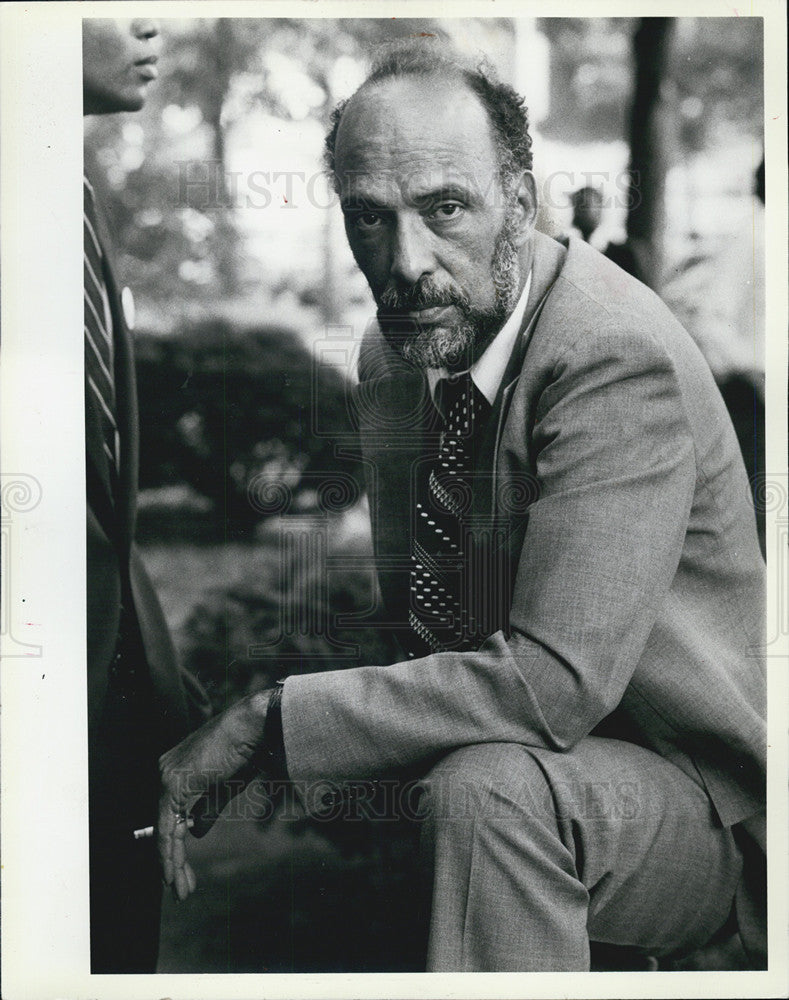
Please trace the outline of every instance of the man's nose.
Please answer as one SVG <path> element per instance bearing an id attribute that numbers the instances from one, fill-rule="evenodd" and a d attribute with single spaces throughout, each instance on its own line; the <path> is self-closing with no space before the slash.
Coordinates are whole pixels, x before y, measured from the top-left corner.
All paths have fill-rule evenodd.
<path id="1" fill-rule="evenodd" d="M 141 40 L 151 40 L 159 35 L 159 26 L 157 21 L 147 18 L 143 19 L 135 19 L 132 23 L 132 31 L 135 37 Z"/>
<path id="2" fill-rule="evenodd" d="M 393 237 L 392 258 L 390 270 L 391 276 L 399 283 L 409 286 L 414 284 L 425 275 L 432 274 L 435 268 L 435 262 L 429 243 L 430 234 L 425 224 L 417 213 L 413 215 L 402 216 L 398 219 Z"/>

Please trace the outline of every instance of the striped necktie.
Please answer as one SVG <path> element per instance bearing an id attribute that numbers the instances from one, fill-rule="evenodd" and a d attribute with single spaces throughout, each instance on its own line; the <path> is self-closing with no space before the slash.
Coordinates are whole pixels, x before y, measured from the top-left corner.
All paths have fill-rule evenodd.
<path id="1" fill-rule="evenodd" d="M 482 639 L 469 615 L 468 575 L 469 557 L 464 520 L 471 510 L 471 485 L 469 475 L 473 470 L 473 439 L 492 408 L 467 372 L 456 378 L 441 380 L 436 388 L 437 403 L 444 416 L 444 426 L 440 437 L 439 450 L 416 504 L 411 566 L 409 623 L 425 653 L 476 648 Z"/>
<path id="2" fill-rule="evenodd" d="M 96 208 L 92 188 L 88 180 L 84 177 L 84 320 L 86 373 L 91 393 L 96 403 L 102 427 L 104 448 L 112 469 L 116 471 L 118 467 L 119 443 L 115 406 L 114 349 L 106 286 L 103 277 L 103 253 L 98 236 Z"/>

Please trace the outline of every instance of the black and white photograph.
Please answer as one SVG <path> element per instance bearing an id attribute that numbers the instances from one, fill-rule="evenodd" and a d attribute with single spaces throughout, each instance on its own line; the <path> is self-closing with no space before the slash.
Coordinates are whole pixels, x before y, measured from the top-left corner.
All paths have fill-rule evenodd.
<path id="1" fill-rule="evenodd" d="M 740 10 L 713 4 L 514 4 L 230 3 L 4 4 L 3 89 L 3 995 L 9 997 L 783 996 L 787 988 L 786 680 L 789 495 L 786 472 L 786 9 L 767 0 Z"/>

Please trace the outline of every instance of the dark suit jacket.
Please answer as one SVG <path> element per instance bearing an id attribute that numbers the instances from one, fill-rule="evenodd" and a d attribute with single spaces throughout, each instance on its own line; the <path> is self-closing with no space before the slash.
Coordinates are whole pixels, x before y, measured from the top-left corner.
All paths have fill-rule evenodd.
<path id="1" fill-rule="evenodd" d="M 178 669 L 172 642 L 155 592 L 134 544 L 136 509 L 138 454 L 138 421 L 133 346 L 124 316 L 109 254 L 112 247 L 99 217 L 99 236 L 105 256 L 104 276 L 112 313 L 116 356 L 115 367 L 117 419 L 120 438 L 120 468 L 116 476 L 111 471 L 102 444 L 102 433 L 95 401 L 86 384 L 85 400 L 87 499 L 87 628 L 89 725 L 94 733 L 104 705 L 110 666 L 115 653 L 122 603 L 132 623 L 137 622 L 160 716 L 156 723 L 161 735 L 162 751 L 180 740 L 198 720 L 207 717 L 208 702 L 196 682 Z"/>
<path id="2" fill-rule="evenodd" d="M 652 749 L 704 784 L 723 825 L 733 825 L 765 809 L 764 564 L 760 554 L 749 485 L 732 425 L 706 363 L 688 335 L 655 295 L 582 242 L 571 239 L 568 248 L 537 234 L 532 285 L 521 337 L 496 403 L 481 468 L 491 471 L 474 492 L 475 515 L 482 524 L 493 514 L 505 518 L 512 591 L 508 619 L 475 652 L 434 654 L 414 661 L 289 678 L 284 687 L 283 718 L 288 771 L 296 780 L 378 778 L 423 764 L 459 746 L 489 741 L 509 741 L 563 751 L 591 732 L 620 737 Z M 430 401 L 424 377 L 398 360 L 376 335 L 363 348 L 357 397 L 361 438 L 368 471 L 372 525 L 383 600 L 393 621 L 403 623 L 407 612 L 413 471 L 425 451 Z"/>

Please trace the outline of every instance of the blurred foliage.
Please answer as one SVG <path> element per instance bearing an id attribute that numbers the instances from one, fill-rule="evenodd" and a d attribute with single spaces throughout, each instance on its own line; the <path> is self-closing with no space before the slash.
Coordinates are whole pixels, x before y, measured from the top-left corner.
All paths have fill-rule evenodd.
<path id="1" fill-rule="evenodd" d="M 287 676 L 369 665 L 385 665 L 401 659 L 392 633 L 363 621 L 376 607 L 378 592 L 369 536 L 352 528 L 355 520 L 367 518 L 359 509 L 350 518 L 351 530 L 336 517 L 306 519 L 294 527 L 300 541 L 290 546 L 278 529 L 286 524 L 274 521 L 260 542 L 269 555 L 263 571 L 240 566 L 232 582 L 207 592 L 194 606 L 181 631 L 181 653 L 185 666 L 200 679 L 217 713 L 244 695 L 272 686 L 276 680 Z M 382 835 L 390 849 L 397 850 L 409 835 L 394 813 L 381 825 L 367 821 L 373 813 L 380 817 L 393 803 L 370 787 L 364 794 L 372 796 L 355 823 L 341 817 L 314 819 L 303 815 L 300 824 L 312 827 L 346 857 L 358 855 L 370 857 L 382 846 Z M 399 877 L 396 869 L 386 867 L 380 873 L 384 890 L 389 892 Z M 341 558 L 342 569 L 332 569 L 330 561 L 316 556 L 322 550 Z M 401 959 L 410 952 L 408 933 L 400 942 Z M 294 522 L 288 517 L 287 532 L 292 537 Z"/>
<path id="2" fill-rule="evenodd" d="M 631 38 L 637 22 L 636 18 L 540 18 L 537 24 L 551 44 L 550 114 L 541 124 L 541 131 L 544 135 L 569 143 L 619 139 L 627 135 L 627 112 L 632 86 Z"/>
<path id="3" fill-rule="evenodd" d="M 239 296 L 245 284 L 262 280 L 237 225 L 226 169 L 228 134 L 251 115 L 265 112 L 284 121 L 317 120 L 323 129 L 337 98 L 338 74 L 359 72 L 374 46 L 395 38 L 438 32 L 430 19 L 198 19 L 161 22 L 163 45 L 160 80 L 150 89 L 145 110 L 139 114 L 86 119 L 86 160 L 99 190 L 120 253 L 120 272 L 142 298 L 163 305 L 174 302 L 194 315 L 197 307 Z M 172 308 L 154 311 L 162 331 L 173 330 Z M 184 183 L 192 177 L 205 178 L 205 185 Z"/>
<path id="4" fill-rule="evenodd" d="M 489 46 L 494 28 L 500 33 L 499 59 L 514 58 L 516 25 L 512 19 L 289 18 L 273 19 L 200 18 L 162 21 L 161 74 L 141 113 L 87 118 L 86 157 L 103 197 L 118 254 L 120 281 L 133 283 L 144 333 L 137 336 L 142 432 L 141 484 L 146 487 L 185 482 L 209 500 L 220 530 L 244 534 L 266 513 L 248 502 L 248 483 L 263 469 L 278 469 L 287 482 L 337 465 L 330 436 L 312 436 L 310 407 L 318 398 L 331 417 L 325 425 L 341 435 L 348 429 L 343 378 L 321 369 L 319 394 L 311 396 L 312 354 L 300 346 L 327 322 L 359 322 L 359 312 L 370 309 L 365 290 L 340 267 L 328 223 L 337 212 L 320 212 L 307 239 L 322 275 L 299 259 L 307 250 L 296 242 L 296 257 L 281 269 L 284 248 L 273 239 L 255 250 L 248 220 L 236 207 L 225 167 L 231 150 L 258 135 L 251 123 L 264 115 L 270 134 L 277 136 L 277 123 L 295 125 L 302 145 L 289 147 L 285 157 L 316 156 L 331 107 L 354 87 L 378 45 L 395 39 L 448 36 Z M 677 18 L 665 86 L 677 126 L 670 135 L 685 153 L 761 126 L 761 20 L 755 19 Z M 550 44 L 550 113 L 539 129 L 569 145 L 624 136 L 633 78 L 632 40 L 637 18 L 544 18 L 536 23 Z M 206 184 L 184 185 L 189 170 L 202 171 Z M 285 243 L 286 221 L 274 223 Z"/>
<path id="5" fill-rule="evenodd" d="M 305 560 L 304 549 L 297 546 L 293 551 L 279 538 L 276 524 L 263 541 L 271 546 L 270 573 L 241 569 L 235 580 L 227 586 L 215 588 L 196 604 L 182 631 L 182 653 L 185 664 L 203 682 L 217 712 L 245 694 L 270 686 L 283 676 L 356 666 L 389 664 L 397 659 L 397 646 L 389 633 L 362 623 L 348 624 L 348 618 L 363 618 L 377 603 L 377 586 L 369 540 L 364 534 L 343 538 L 334 548 L 342 556 L 343 570 L 333 572 L 323 559 Z M 341 534 L 342 528 L 335 522 L 304 521 L 302 537 L 325 537 L 324 533 Z"/>
<path id="6" fill-rule="evenodd" d="M 683 152 L 694 152 L 750 134 L 757 141 L 761 141 L 763 130 L 763 20 L 756 17 L 735 18 L 678 18 L 668 75 L 674 86 L 679 128 L 679 142 Z"/>
<path id="7" fill-rule="evenodd" d="M 147 326 L 170 333 L 178 324 L 177 314 L 199 315 L 201 309 L 232 301 L 267 283 L 265 268 L 250 250 L 248 233 L 242 232 L 225 171 L 229 144 L 240 141 L 254 116 L 267 115 L 279 122 L 312 124 L 321 135 L 335 102 L 356 84 L 378 45 L 395 39 L 458 35 L 460 20 L 380 18 L 264 19 L 197 18 L 162 21 L 163 48 L 160 79 L 150 88 L 146 109 L 137 115 L 94 117 L 86 121 L 87 155 L 110 218 L 120 256 L 120 273 L 149 308 Z M 750 130 L 758 139 L 762 120 L 762 21 L 757 18 L 678 18 L 664 88 L 676 124 L 670 156 L 685 155 Z M 540 18 L 536 24 L 550 44 L 550 112 L 539 128 L 543 136 L 571 145 L 627 138 L 627 116 L 633 88 L 632 40 L 638 18 Z M 295 262 L 291 277 L 304 296 L 304 305 L 316 306 L 332 321 L 344 311 L 330 300 L 354 294 L 335 275 L 331 289 L 320 274 L 309 281 Z M 493 18 L 476 24 L 480 45 L 489 45 L 493 28 L 514 39 L 515 25 L 511 19 Z M 206 179 L 210 197 L 200 185 L 184 188 L 187 166 Z M 474 34 L 475 19 L 463 19 L 462 39 Z M 331 254 L 326 254 L 325 269 L 330 274 Z M 265 288 L 275 298 L 278 288 Z"/>
<path id="8" fill-rule="evenodd" d="M 744 128 L 760 138 L 762 125 L 763 26 L 761 18 L 676 18 L 668 70 L 662 87 L 676 114 L 678 152 L 684 154 L 724 141 L 733 133 L 741 135 Z M 537 24 L 551 43 L 550 115 L 541 125 L 542 134 L 567 143 L 583 143 L 628 138 L 628 108 L 632 97 L 633 71 L 631 43 L 639 18 L 540 18 Z"/>
<path id="9" fill-rule="evenodd" d="M 140 484 L 142 488 L 185 482 L 210 502 L 214 531 L 221 537 L 243 537 L 262 518 L 278 511 L 275 484 L 285 488 L 302 508 L 310 508 L 321 488 L 333 484 L 340 489 L 339 507 L 358 501 L 361 475 L 358 463 L 335 454 L 337 440 L 354 442 L 345 380 L 337 369 L 316 362 L 294 331 L 279 327 L 238 328 L 221 319 L 194 325 L 168 339 L 140 333 L 135 337 L 140 419 Z"/>

